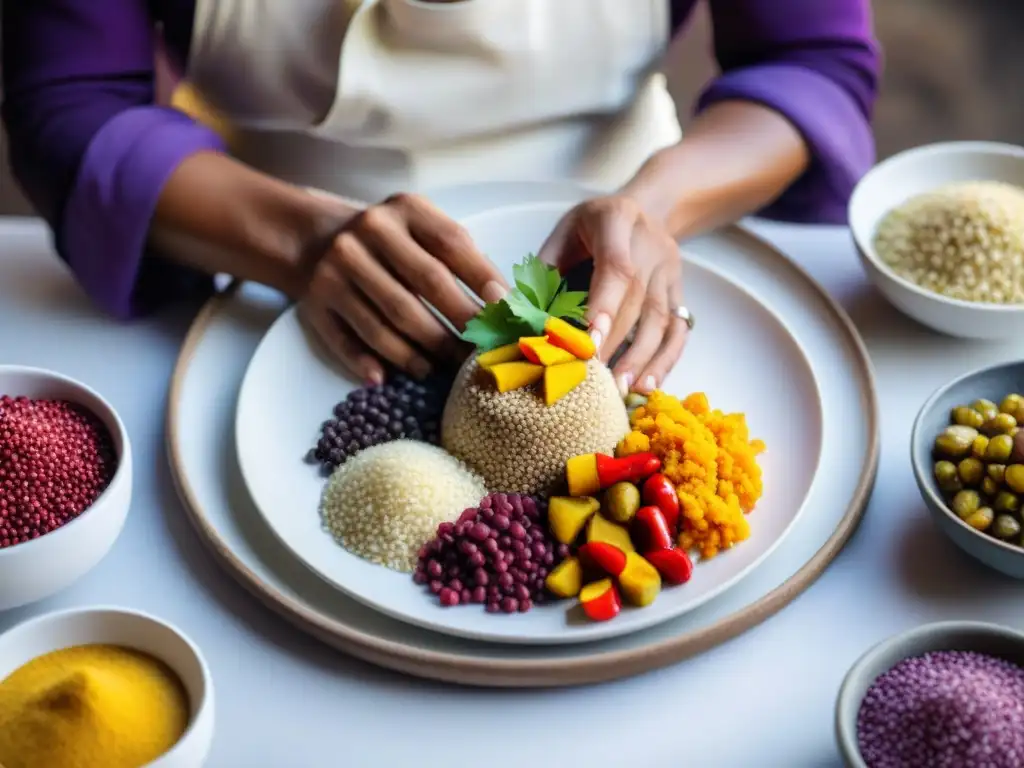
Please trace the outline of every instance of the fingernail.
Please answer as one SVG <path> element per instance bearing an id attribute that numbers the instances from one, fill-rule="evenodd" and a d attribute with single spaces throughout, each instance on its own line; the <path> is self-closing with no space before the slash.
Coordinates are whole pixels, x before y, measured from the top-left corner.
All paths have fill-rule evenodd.
<path id="1" fill-rule="evenodd" d="M 414 377 L 421 379 L 426 378 L 429 374 L 431 370 L 430 364 L 425 360 L 418 358 L 411 361 L 410 366 L 410 371 Z"/>
<path id="2" fill-rule="evenodd" d="M 488 303 L 496 302 L 502 299 L 507 293 L 507 289 L 500 283 L 496 281 L 489 281 L 483 288 L 481 297 Z"/>
<path id="3" fill-rule="evenodd" d="M 649 375 L 643 380 L 642 388 L 645 392 L 649 393 L 656 389 L 657 385 L 657 382 L 654 376 Z"/>
<path id="4" fill-rule="evenodd" d="M 602 344 L 610 329 L 610 319 L 606 313 L 599 313 L 590 324 L 590 337 L 599 352 Z"/>
<path id="5" fill-rule="evenodd" d="M 625 398 L 628 394 L 634 380 L 634 376 L 631 372 L 627 372 L 620 375 L 617 380 L 618 388 L 621 396 Z"/>
<path id="6" fill-rule="evenodd" d="M 382 386 L 384 377 L 381 371 L 371 371 L 366 377 L 366 386 L 371 387 Z"/>

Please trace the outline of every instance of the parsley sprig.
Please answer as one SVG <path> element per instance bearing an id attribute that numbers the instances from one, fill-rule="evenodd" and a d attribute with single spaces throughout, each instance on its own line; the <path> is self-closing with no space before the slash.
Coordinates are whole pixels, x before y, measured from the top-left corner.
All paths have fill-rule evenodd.
<path id="1" fill-rule="evenodd" d="M 584 303 L 588 294 L 584 291 L 566 291 L 566 282 L 555 268 L 544 263 L 533 254 L 529 254 L 522 263 L 513 267 L 514 287 L 502 300 L 485 305 L 478 315 L 468 322 L 462 338 L 475 345 L 479 352 L 485 352 L 500 346 L 516 342 L 522 336 L 542 336 L 547 317 L 557 317 L 568 320 L 583 321 L 587 308 Z"/>

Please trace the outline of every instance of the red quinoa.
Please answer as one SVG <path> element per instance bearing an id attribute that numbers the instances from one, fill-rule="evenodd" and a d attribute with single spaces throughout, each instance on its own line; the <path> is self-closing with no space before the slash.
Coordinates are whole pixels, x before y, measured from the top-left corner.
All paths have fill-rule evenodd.
<path id="1" fill-rule="evenodd" d="M 55 530 L 83 513 L 106 488 L 115 472 L 117 461 L 110 434 L 97 417 L 80 406 L 66 401 L 52 400 L 32 400 L 25 397 L 0 396 L 0 549 L 28 541 Z"/>

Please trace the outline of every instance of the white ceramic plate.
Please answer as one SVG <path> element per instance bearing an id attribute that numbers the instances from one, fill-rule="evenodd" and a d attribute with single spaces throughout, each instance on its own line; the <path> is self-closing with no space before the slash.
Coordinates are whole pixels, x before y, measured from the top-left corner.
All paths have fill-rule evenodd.
<path id="1" fill-rule="evenodd" d="M 829 469 L 827 482 L 815 481 L 795 528 L 751 577 L 694 611 L 645 631 L 593 643 L 542 646 L 476 642 L 418 628 L 385 616 L 335 589 L 295 558 L 270 530 L 256 510 L 239 472 L 235 442 L 235 411 L 241 383 L 256 348 L 284 307 L 280 295 L 251 283 L 209 305 L 196 322 L 182 349 L 169 394 L 167 444 L 172 473 L 185 513 L 217 562 L 268 608 L 309 635 L 356 658 L 408 674 L 459 684 L 521 688 L 584 685 L 624 678 L 674 664 L 726 642 L 773 616 L 809 587 L 840 552 L 861 519 L 877 473 L 879 452 L 878 403 L 873 372 L 865 349 L 848 318 L 813 279 L 762 240 L 735 226 L 688 242 L 686 251 L 701 263 L 709 263 L 751 288 L 783 317 L 807 351 L 820 388 L 825 419 L 820 465 Z M 589 192 L 573 185 L 493 182 L 433 191 L 430 199 L 458 219 L 492 208 L 526 201 L 574 203 Z"/>
<path id="2" fill-rule="evenodd" d="M 436 631 L 462 637 L 503 643 L 550 644 L 592 641 L 630 633 L 679 616 L 700 606 L 743 578 L 779 544 L 797 518 L 811 487 L 821 452 L 823 419 L 818 383 L 803 349 L 779 317 L 750 293 L 707 265 L 692 263 L 686 269 L 687 301 L 698 322 L 684 359 L 661 388 L 681 396 L 697 390 L 707 392 L 713 408 L 745 412 L 753 435 L 764 439 L 769 449 L 761 458 L 766 491 L 750 518 L 753 531 L 749 541 L 705 563 L 699 563 L 689 584 L 664 590 L 650 607 L 625 609 L 614 621 L 599 623 L 571 621 L 570 601 L 538 606 L 523 615 L 487 614 L 480 605 L 445 609 L 409 576 L 371 564 L 345 551 L 323 530 L 317 508 L 324 481 L 316 469 L 302 461 L 332 409 L 357 383 L 346 380 L 343 373 L 311 349 L 293 310 L 285 312 L 262 340 L 249 366 L 241 388 L 236 415 L 236 442 L 242 474 L 258 509 L 275 535 L 305 564 L 333 586 L 389 616 Z M 495 210 L 463 221 L 480 247 L 509 275 L 513 264 L 538 247 L 565 210 L 564 204 L 536 204 Z"/>

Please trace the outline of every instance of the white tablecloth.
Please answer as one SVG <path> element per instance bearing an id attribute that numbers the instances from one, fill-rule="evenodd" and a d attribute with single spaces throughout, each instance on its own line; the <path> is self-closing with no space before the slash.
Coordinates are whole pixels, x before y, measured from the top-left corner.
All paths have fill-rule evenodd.
<path id="1" fill-rule="evenodd" d="M 210 768 L 288 768 L 618 766 L 725 768 L 828 768 L 839 764 L 833 741 L 832 714 L 838 684 L 855 657 L 875 642 L 918 623 L 951 618 L 974 618 L 1024 626 L 1022 586 L 970 562 L 931 526 L 915 487 L 908 461 L 909 430 L 918 407 L 933 389 L 967 369 L 1015 356 L 1011 345 L 956 341 L 936 335 L 899 316 L 865 281 L 844 228 L 755 227 L 809 269 L 847 308 L 868 344 L 876 366 L 883 410 L 883 444 L 878 484 L 865 520 L 852 542 L 816 584 L 779 615 L 740 638 L 694 660 L 635 679 L 578 690 L 531 692 L 478 691 L 422 682 L 373 668 L 333 652 L 288 626 L 258 604 L 211 561 L 185 519 L 169 477 L 163 443 L 165 400 L 170 373 L 189 319 L 189 307 L 142 323 L 118 326 L 94 313 L 50 248 L 43 228 L 34 220 L 0 219 L 0 362 L 50 367 L 87 382 L 109 398 L 122 416 L 133 439 L 137 465 L 134 502 L 124 533 L 110 555 L 80 583 L 50 601 L 0 615 L 0 631 L 36 613 L 89 604 L 118 604 L 150 611 L 178 624 L 198 642 L 211 664 L 217 693 L 217 728 Z"/>

